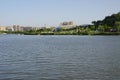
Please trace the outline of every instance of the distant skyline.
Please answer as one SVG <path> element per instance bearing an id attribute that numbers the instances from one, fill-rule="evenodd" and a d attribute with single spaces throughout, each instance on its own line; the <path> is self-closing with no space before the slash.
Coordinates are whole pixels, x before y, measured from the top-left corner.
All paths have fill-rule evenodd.
<path id="1" fill-rule="evenodd" d="M 41 27 L 45 25 L 45 24 L 48 26 L 58 26 L 61 22 L 66 21 L 72 21 L 77 25 L 85 24 L 89 24 L 93 21 L 96 20 L 100 20 L 104 19 L 104 17 L 120 11 L 120 0 L 0 0 L 0 26 L 10 26 L 16 24 L 14 25 L 29 26 L 36 26 Z"/>

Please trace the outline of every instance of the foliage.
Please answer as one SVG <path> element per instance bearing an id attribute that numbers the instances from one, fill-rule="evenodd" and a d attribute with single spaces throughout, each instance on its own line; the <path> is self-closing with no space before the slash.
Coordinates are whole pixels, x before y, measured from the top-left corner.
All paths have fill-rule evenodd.
<path id="1" fill-rule="evenodd" d="M 116 13 L 118 14 L 113 14 L 110 16 L 106 16 L 103 20 L 93 21 L 92 22 L 94 25 L 96 30 L 103 31 L 101 32 L 105 31 L 108 32 L 113 31 L 117 31 L 115 30 L 119 31 L 119 26 L 120 22 L 119 24 L 120 20 L 120 12 Z"/>
<path id="2" fill-rule="evenodd" d="M 0 34 L 6 33 L 11 34 L 18 34 L 33 35 L 120 35 L 120 12 L 116 14 L 112 14 L 111 16 L 106 16 L 103 20 L 93 21 L 92 22 L 93 25 L 86 25 L 78 26 L 71 28 L 65 29 L 67 28 L 61 27 L 55 29 L 52 27 L 49 28 L 43 27 L 41 29 L 37 30 L 33 29 L 34 30 L 24 31 L 0 31 Z"/>

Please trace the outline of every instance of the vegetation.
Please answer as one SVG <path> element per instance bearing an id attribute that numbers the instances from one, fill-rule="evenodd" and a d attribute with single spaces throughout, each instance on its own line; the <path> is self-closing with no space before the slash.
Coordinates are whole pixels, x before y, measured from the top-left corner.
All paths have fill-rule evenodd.
<path id="1" fill-rule="evenodd" d="M 106 16 L 103 20 L 93 21 L 92 20 L 92 25 L 88 25 L 78 26 L 72 28 L 66 29 L 62 27 L 57 28 L 55 29 L 51 27 L 52 28 L 48 28 L 44 27 L 38 30 L 22 31 L 0 31 L 0 34 L 4 33 L 11 34 L 17 34 L 32 35 L 120 35 L 120 12 L 116 13 L 118 14 L 113 14 L 110 16 Z"/>
<path id="2" fill-rule="evenodd" d="M 111 16 L 107 16 L 102 20 L 95 21 L 91 22 L 94 24 L 96 30 L 98 30 L 104 32 L 120 32 L 120 12 L 116 13 L 118 14 L 112 14 Z"/>

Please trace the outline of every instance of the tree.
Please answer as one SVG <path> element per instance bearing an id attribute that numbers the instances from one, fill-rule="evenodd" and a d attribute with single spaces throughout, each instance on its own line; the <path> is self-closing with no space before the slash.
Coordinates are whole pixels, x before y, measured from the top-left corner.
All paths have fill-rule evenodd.
<path id="1" fill-rule="evenodd" d="M 116 21 L 120 21 L 120 11 L 119 13 L 111 15 L 112 16 L 106 16 L 104 20 L 103 21 L 104 25 L 107 24 L 105 25 L 109 26 L 114 29 L 115 27 L 115 25 Z"/>
<path id="2" fill-rule="evenodd" d="M 103 20 L 104 24 L 106 24 L 107 26 L 114 27 L 115 25 L 115 21 L 114 17 L 110 16 L 108 16 Z"/>
<path id="3" fill-rule="evenodd" d="M 92 25 L 93 23 L 95 27 L 95 30 L 97 30 L 99 25 L 102 25 L 102 21 L 100 20 L 96 21 L 92 21 Z"/>
<path id="4" fill-rule="evenodd" d="M 120 21 L 120 12 L 118 12 L 117 14 L 113 14 L 111 16 L 107 16 L 103 20 L 94 21 L 92 22 L 94 24 L 95 28 L 96 31 L 99 28 L 99 30 L 102 30 L 103 27 L 101 27 L 101 26 L 104 26 L 104 28 L 105 30 L 104 31 L 111 31 L 112 30 L 112 31 L 115 31 L 116 30 L 116 25 L 118 24 L 116 22 L 119 22 Z M 117 30 L 119 27 L 117 26 Z M 100 27 L 99 26 L 100 26 Z"/>
<path id="5" fill-rule="evenodd" d="M 101 25 L 99 25 L 98 28 L 99 31 L 104 32 L 105 31 L 105 27 Z"/>
<path id="6" fill-rule="evenodd" d="M 92 21 L 92 24 L 95 25 L 96 23 L 96 21 Z"/>
<path id="7" fill-rule="evenodd" d="M 95 30 L 95 26 L 93 24 L 91 27 L 92 32 L 93 31 Z"/>
<path id="8" fill-rule="evenodd" d="M 116 28 L 119 33 L 120 31 L 120 21 L 119 21 L 115 23 Z"/>
<path id="9" fill-rule="evenodd" d="M 90 32 L 91 30 L 88 26 L 86 29 L 86 32 Z"/>
<path id="10" fill-rule="evenodd" d="M 58 31 L 64 31 L 64 28 L 62 27 L 60 27 Z"/>

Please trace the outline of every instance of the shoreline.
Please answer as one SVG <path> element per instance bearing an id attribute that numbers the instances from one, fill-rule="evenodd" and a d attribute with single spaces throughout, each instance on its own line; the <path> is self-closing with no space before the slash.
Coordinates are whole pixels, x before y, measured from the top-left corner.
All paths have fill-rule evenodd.
<path id="1" fill-rule="evenodd" d="M 82 36 L 87 35 L 93 36 L 96 35 L 120 35 L 120 32 L 82 32 L 78 33 L 77 32 L 75 33 L 76 32 L 72 33 L 67 32 L 69 33 L 61 32 L 46 32 L 42 33 L 38 32 L 4 32 L 0 33 L 0 35 L 5 34 L 6 35 L 7 34 L 11 34 L 24 35 L 84 35 Z"/>

